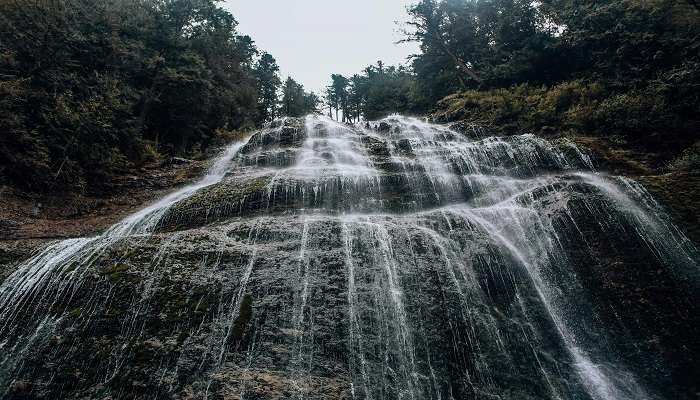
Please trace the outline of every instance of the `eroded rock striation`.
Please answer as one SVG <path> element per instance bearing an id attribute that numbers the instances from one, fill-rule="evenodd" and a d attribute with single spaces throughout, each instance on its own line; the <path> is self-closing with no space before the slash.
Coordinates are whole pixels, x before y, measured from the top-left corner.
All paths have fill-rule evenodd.
<path id="1" fill-rule="evenodd" d="M 366 127 L 344 125 L 319 117 L 280 120 L 226 151 L 202 181 L 185 188 L 117 224 L 100 236 L 57 242 L 21 264 L 0 284 L 0 393 L 4 398 L 307 399 L 691 399 L 698 387 L 698 251 L 670 222 L 659 205 L 635 182 L 597 172 L 587 155 L 568 140 L 547 141 L 531 135 L 504 137 L 469 137 L 443 126 L 397 116 Z"/>

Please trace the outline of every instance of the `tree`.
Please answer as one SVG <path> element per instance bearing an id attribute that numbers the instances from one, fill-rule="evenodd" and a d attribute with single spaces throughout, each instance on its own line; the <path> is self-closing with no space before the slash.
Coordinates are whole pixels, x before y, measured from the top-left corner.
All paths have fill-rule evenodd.
<path id="1" fill-rule="evenodd" d="M 333 109 L 334 105 L 337 105 L 337 101 L 336 101 L 334 92 L 333 91 L 331 86 L 327 86 L 329 87 L 326 87 L 324 92 L 323 99 L 324 104 L 327 108 L 328 112 L 328 117 L 332 119 L 333 119 Z"/>
<path id="2" fill-rule="evenodd" d="M 356 122 L 362 117 L 364 103 L 366 95 L 367 79 L 359 74 L 355 74 L 350 79 L 350 83 L 348 93 L 348 102 L 347 113 L 351 122 Z"/>
<path id="3" fill-rule="evenodd" d="M 331 76 L 332 82 L 327 91 L 327 100 L 329 103 L 329 108 L 335 109 L 335 119 L 339 121 L 339 112 L 343 110 L 343 122 L 345 122 L 348 102 L 348 92 L 349 80 L 341 74 L 334 74 Z"/>
<path id="4" fill-rule="evenodd" d="M 567 79 L 587 77 L 619 81 L 637 80 L 637 84 L 650 81 L 663 69 L 678 66 L 680 61 L 697 57 L 697 36 L 700 14 L 695 10 L 693 1 L 663 1 L 607 0 L 592 2 L 568 0 L 544 0 L 536 2 L 529 0 L 422 0 L 409 8 L 411 19 L 405 32 L 406 40 L 420 42 L 421 53 L 413 58 L 412 66 L 421 90 L 434 101 L 459 90 L 499 88 L 526 82 L 532 84 L 553 84 Z"/>
<path id="5" fill-rule="evenodd" d="M 305 92 L 304 97 L 304 107 L 306 111 L 305 114 L 314 114 L 321 112 L 320 106 L 321 108 L 322 101 L 316 93 L 312 92 Z"/>
<path id="6" fill-rule="evenodd" d="M 320 101 L 317 95 L 311 92 L 306 92 L 303 86 L 295 81 L 290 77 L 288 77 L 282 89 L 283 92 L 281 106 L 282 104 L 282 112 L 285 116 L 296 117 L 300 117 L 312 113 L 317 113 Z"/>
<path id="7" fill-rule="evenodd" d="M 550 50 L 557 41 L 557 27 L 542 11 L 541 3 L 528 0 L 483 0 L 479 1 L 457 0 L 423 0 L 408 10 L 412 18 L 405 33 L 407 41 L 418 41 L 423 53 L 413 58 L 413 67 L 422 90 L 434 101 L 459 90 L 511 85 L 518 82 L 550 82 L 562 68 Z"/>
<path id="8" fill-rule="evenodd" d="M 281 83 L 279 76 L 279 67 L 274 58 L 268 53 L 263 53 L 256 65 L 254 72 L 256 79 L 259 99 L 258 102 L 258 122 L 267 122 L 275 119 L 278 106 L 278 94 Z"/>
<path id="9" fill-rule="evenodd" d="M 217 131 L 252 126 L 258 119 L 258 87 L 255 72 L 257 50 L 251 37 L 238 35 L 236 19 L 213 0 L 108 0 L 97 2 L 87 0 L 35 1 L 0 1 L 0 162 L 0 181 L 36 190 L 62 189 L 95 191 L 110 190 L 111 178 L 146 161 L 156 153 L 188 155 L 217 142 Z"/>
<path id="10" fill-rule="evenodd" d="M 416 114 L 426 111 L 426 102 L 417 90 L 416 85 L 415 75 L 403 67 L 386 66 L 380 61 L 375 65 L 365 68 L 362 74 L 355 74 L 349 79 L 339 75 L 332 75 L 332 84 L 328 86 L 326 100 L 332 117 L 332 110 L 343 112 L 343 122 L 358 122 L 361 118 L 368 119 L 377 119 L 393 113 L 401 113 Z"/>
<path id="11" fill-rule="evenodd" d="M 437 49 L 449 58 L 454 65 L 456 70 L 466 75 L 472 79 L 478 82 L 482 80 L 474 69 L 474 63 L 468 59 L 463 59 L 455 48 L 452 39 L 446 30 L 450 27 L 450 17 L 448 10 L 455 7 L 455 1 L 451 2 L 439 3 L 435 0 L 423 0 L 409 8 L 409 14 L 413 19 L 407 24 L 412 27 L 413 31 L 406 31 L 408 41 L 420 41 L 425 48 Z M 471 19 L 467 18 L 459 22 L 464 22 L 467 29 L 472 28 L 474 24 Z M 466 3 L 462 6 L 469 7 L 473 3 Z M 473 57 L 474 53 L 468 54 L 468 56 Z"/>

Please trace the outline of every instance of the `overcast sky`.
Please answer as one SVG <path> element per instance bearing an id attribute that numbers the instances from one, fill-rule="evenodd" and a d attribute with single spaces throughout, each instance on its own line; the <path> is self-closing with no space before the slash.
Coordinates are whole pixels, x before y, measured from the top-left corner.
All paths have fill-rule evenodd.
<path id="1" fill-rule="evenodd" d="M 269 52 L 276 58 L 280 66 L 283 79 L 290 75 L 309 89 L 319 92 L 329 83 L 331 73 L 351 75 L 381 59 L 386 65 L 405 63 L 408 56 L 417 52 L 416 44 L 395 44 L 401 37 L 396 21 L 403 22 L 407 20 L 406 7 L 415 0 L 226 0 L 225 4 L 239 22 L 239 32 L 250 35 L 261 49 Z"/>

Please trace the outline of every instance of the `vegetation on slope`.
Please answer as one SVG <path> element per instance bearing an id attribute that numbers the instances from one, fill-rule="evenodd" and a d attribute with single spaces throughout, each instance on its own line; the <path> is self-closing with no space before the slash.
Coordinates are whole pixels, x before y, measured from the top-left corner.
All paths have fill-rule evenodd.
<path id="1" fill-rule="evenodd" d="M 65 189 L 99 192 L 124 171 L 165 155 L 195 155 L 238 130 L 250 128 L 282 115 L 299 116 L 319 110 L 345 122 L 380 118 L 392 113 L 425 114 L 432 112 L 442 122 L 465 121 L 489 125 L 506 134 L 525 131 L 603 136 L 618 135 L 648 148 L 664 147 L 678 154 L 696 140 L 700 117 L 700 10 L 695 2 L 687 0 L 609 0 L 589 2 L 566 0 L 418 0 L 408 9 L 411 17 L 405 30 L 406 40 L 419 42 L 420 50 L 408 66 L 387 66 L 380 62 L 349 78 L 335 73 L 324 95 L 324 110 L 320 110 L 320 98 L 289 77 L 283 84 L 275 58 L 257 49 L 251 38 L 238 33 L 236 19 L 213 0 L 109 0 L 97 3 L 83 0 L 0 1 L 0 183 L 41 191 Z"/>
<path id="2" fill-rule="evenodd" d="M 527 132 L 549 135 L 571 135 L 593 150 L 604 167 L 613 172 L 635 177 L 667 205 L 690 234 L 700 241 L 698 214 L 698 157 L 700 122 L 700 7 L 695 0 L 604 0 L 596 2 L 565 0 L 421 0 L 410 6 L 406 40 L 419 42 L 421 52 L 412 58 L 410 68 L 372 67 L 350 79 L 335 75 L 326 95 L 328 108 L 343 111 L 344 119 L 352 121 L 359 118 L 373 119 L 393 113 L 430 114 L 437 122 L 485 125 L 492 132 L 506 135 Z M 386 71 L 381 80 L 373 79 L 375 71 Z"/>
<path id="3" fill-rule="evenodd" d="M 415 114 L 422 114 L 428 109 L 426 100 L 418 89 L 414 74 L 408 69 L 404 67 L 385 66 L 380 60 L 376 65 L 371 65 L 364 69 L 361 74 L 356 74 L 349 78 L 336 74 L 331 75 L 332 83 L 327 88 L 325 94 L 325 103 L 329 117 L 339 120 L 355 122 L 361 119 L 370 120 L 379 119 L 392 113 Z M 338 115 L 342 112 L 342 118 Z"/>
<path id="4" fill-rule="evenodd" d="M 394 112 L 417 114 L 435 110 L 438 119 L 445 122 L 463 120 L 498 126 L 502 132 L 545 131 L 550 129 L 600 135 L 621 134 L 643 139 L 662 134 L 665 140 L 685 145 L 695 136 L 700 124 L 700 10 L 694 1 L 630 0 L 609 0 L 590 2 L 563 0 L 545 0 L 537 2 L 526 0 L 421 0 L 409 8 L 411 19 L 406 30 L 406 40 L 419 42 L 421 53 L 413 57 L 410 70 L 403 68 L 370 67 L 361 75 L 349 79 L 335 75 L 327 96 L 329 107 L 344 110 L 347 115 L 361 114 L 368 120 Z M 377 83 L 372 78 L 375 71 L 389 71 L 386 78 Z M 383 108 L 374 104 L 376 98 L 382 99 Z M 402 90 L 393 90 L 400 83 Z"/>
<path id="5" fill-rule="evenodd" d="M 85 0 L 0 0 L 0 169 L 0 183 L 38 191 L 74 190 L 99 192 L 109 188 L 111 180 L 134 166 L 156 159 L 161 155 L 195 155 L 216 142 L 222 133 L 253 127 L 276 117 L 278 91 L 281 84 L 275 59 L 271 55 L 259 51 L 251 38 L 238 33 L 236 19 L 213 0 L 109 0 L 97 2 Z"/>
<path id="6" fill-rule="evenodd" d="M 444 122 L 461 121 L 465 120 L 488 126 L 500 133 L 509 134 L 526 132 L 545 133 L 568 133 L 603 136 L 621 135 L 642 143 L 674 147 L 687 147 L 695 139 L 694 134 L 700 126 L 700 122 L 692 112 L 680 109 L 683 105 L 676 104 L 673 97 L 677 91 L 665 85 L 655 84 L 642 88 L 633 88 L 618 91 L 597 81 L 573 80 L 549 86 L 537 86 L 522 84 L 511 87 L 486 90 L 468 90 L 451 95 L 440 101 L 433 115 L 436 120 Z"/>

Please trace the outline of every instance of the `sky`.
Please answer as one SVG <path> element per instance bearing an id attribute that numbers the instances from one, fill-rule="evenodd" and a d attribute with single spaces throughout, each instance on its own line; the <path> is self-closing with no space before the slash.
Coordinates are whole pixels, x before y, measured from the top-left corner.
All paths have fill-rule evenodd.
<path id="1" fill-rule="evenodd" d="M 329 84 L 331 73 L 339 73 L 348 76 L 360 72 L 369 65 L 381 60 L 387 65 L 405 64 L 408 56 L 418 52 L 417 44 L 394 44 L 401 39 L 401 22 L 407 21 L 406 7 L 416 0 L 225 0 L 225 6 L 239 22 L 238 32 L 252 36 L 259 48 L 273 55 L 280 66 L 282 78 L 290 76 L 304 85 L 307 90 L 313 90 L 319 93 Z"/>

